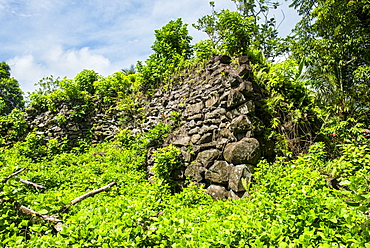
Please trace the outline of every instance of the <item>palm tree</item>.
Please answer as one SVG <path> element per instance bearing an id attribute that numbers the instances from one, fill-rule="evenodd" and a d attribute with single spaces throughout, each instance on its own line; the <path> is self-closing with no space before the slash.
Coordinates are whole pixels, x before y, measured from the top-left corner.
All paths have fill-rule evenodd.
<path id="1" fill-rule="evenodd" d="M 126 75 L 134 74 L 136 73 L 136 69 L 134 65 L 132 65 L 128 68 L 121 69 L 121 73 L 122 72 Z"/>

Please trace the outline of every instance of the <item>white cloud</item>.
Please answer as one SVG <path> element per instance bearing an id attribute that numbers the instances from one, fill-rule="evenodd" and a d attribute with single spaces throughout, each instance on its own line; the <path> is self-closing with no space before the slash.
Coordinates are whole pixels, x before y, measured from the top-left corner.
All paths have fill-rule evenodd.
<path id="1" fill-rule="evenodd" d="M 23 56 L 17 56 L 7 61 L 7 62 L 11 67 L 11 75 L 18 80 L 24 93 L 35 90 L 33 84 L 39 81 L 44 75 L 45 68 L 43 68 L 42 64 L 38 63 L 32 55 L 25 55 Z"/>
<path id="2" fill-rule="evenodd" d="M 117 66 L 112 65 L 109 59 L 99 54 L 95 53 L 86 47 L 78 50 L 74 49 L 70 50 L 63 50 L 59 45 L 48 49 L 40 56 L 36 57 L 30 54 L 29 55 L 17 56 L 8 60 L 7 63 L 12 67 L 12 76 L 18 80 L 24 92 L 32 92 L 35 88 L 34 84 L 43 78 L 52 75 L 55 77 L 62 77 L 73 78 L 84 69 L 94 70 L 100 74 L 105 75 L 112 74 L 116 68 L 118 70 Z"/>
<path id="3" fill-rule="evenodd" d="M 209 0 L 155 0 L 151 1 L 141 0 L 111 0 L 107 1 L 97 0 L 0 0 L 0 21 L 2 25 L 0 31 L 0 61 L 7 61 L 12 69 L 12 74 L 20 83 L 25 92 L 35 89 L 33 85 L 43 77 L 51 75 L 72 78 L 83 69 L 93 69 L 101 74 L 106 75 L 127 67 L 139 60 L 145 60 L 152 52 L 150 47 L 155 39 L 154 32 L 170 21 L 181 17 L 185 23 L 189 24 L 190 35 L 194 37 L 194 42 L 208 38 L 205 34 L 197 31 L 190 25 L 196 22 L 198 18 L 211 13 Z M 230 0 L 215 0 L 216 9 L 235 9 L 235 4 Z"/>
<path id="4" fill-rule="evenodd" d="M 110 60 L 101 55 L 96 54 L 87 47 L 82 48 L 78 50 L 74 49 L 68 50 L 64 50 L 59 46 L 58 46 L 51 49 L 47 52 L 42 55 L 43 59 L 50 69 L 58 71 L 63 74 L 64 73 L 67 77 L 72 77 L 83 69 L 92 69 L 101 71 L 104 73 L 110 65 Z"/>

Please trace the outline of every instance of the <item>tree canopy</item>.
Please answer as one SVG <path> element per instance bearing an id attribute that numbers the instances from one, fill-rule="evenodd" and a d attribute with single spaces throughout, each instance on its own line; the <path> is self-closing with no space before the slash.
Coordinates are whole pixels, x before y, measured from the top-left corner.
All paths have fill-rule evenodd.
<path id="1" fill-rule="evenodd" d="M 296 38 L 292 46 L 293 55 L 297 58 L 306 58 L 307 71 L 306 72 L 306 78 L 317 92 L 318 103 L 327 107 L 328 113 L 333 114 L 338 114 L 344 118 L 355 115 L 359 116 L 362 121 L 369 121 L 370 106 L 368 100 L 370 85 L 369 79 L 370 75 L 370 3 L 365 0 L 352 1 L 332 0 L 330 1 L 294 0 L 292 6 L 297 9 L 302 18 L 295 28 Z"/>
<path id="2" fill-rule="evenodd" d="M 154 52 L 145 62 L 145 64 L 139 61 L 137 65 L 138 72 L 143 76 L 143 89 L 145 90 L 152 89 L 160 83 L 161 81 L 166 79 L 176 68 L 181 67 L 181 62 L 191 57 L 192 53 L 193 53 L 191 43 L 192 38 L 188 33 L 187 24 L 183 23 L 181 17 L 176 20 L 173 20 L 158 30 L 155 30 L 155 36 L 156 38 L 151 48 Z"/>
<path id="3" fill-rule="evenodd" d="M 251 0 L 233 0 L 237 6 L 238 12 L 228 10 L 216 11 L 214 2 L 211 2 L 212 11 L 212 15 L 207 15 L 199 19 L 197 23 L 192 25 L 197 29 L 204 32 L 209 36 L 212 46 L 221 53 L 225 53 L 231 55 L 236 55 L 247 54 L 251 48 L 258 49 L 268 58 L 272 60 L 286 51 L 288 46 L 284 43 L 284 39 L 278 37 L 278 33 L 276 29 L 276 22 L 275 18 L 270 18 L 268 15 L 270 8 L 277 8 L 277 3 L 272 4 L 268 1 L 263 0 L 259 1 Z"/>
<path id="4" fill-rule="evenodd" d="M 4 62 L 1 62 L 0 65 L 0 114 L 3 115 L 9 114 L 14 108 L 23 109 L 24 107 L 23 93 L 20 87 L 18 81 L 10 77 L 10 66 Z"/>

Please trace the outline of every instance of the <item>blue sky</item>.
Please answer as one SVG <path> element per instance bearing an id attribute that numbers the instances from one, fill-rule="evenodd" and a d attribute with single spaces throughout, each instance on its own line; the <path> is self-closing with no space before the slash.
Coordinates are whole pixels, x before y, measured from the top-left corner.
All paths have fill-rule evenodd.
<path id="1" fill-rule="evenodd" d="M 190 26 L 199 18 L 210 13 L 209 0 L 76 0 L 0 0 L 0 61 L 5 61 L 10 65 L 12 76 L 18 80 L 24 93 L 35 90 L 34 84 L 44 77 L 52 75 L 71 78 L 84 69 L 92 69 L 105 76 L 113 73 L 134 64 L 139 60 L 145 60 L 152 52 L 150 47 L 154 40 L 154 30 L 159 29 L 171 20 L 181 17 L 185 23 L 189 24 L 188 29 L 195 42 L 208 37 L 204 34 L 197 31 Z M 287 35 L 298 19 L 294 10 L 288 8 L 288 3 L 281 0 L 285 18 L 279 29 L 282 35 Z M 235 4 L 230 0 L 214 0 L 217 9 L 235 9 Z M 282 20 L 282 13 L 278 11 L 274 13 L 278 21 Z"/>

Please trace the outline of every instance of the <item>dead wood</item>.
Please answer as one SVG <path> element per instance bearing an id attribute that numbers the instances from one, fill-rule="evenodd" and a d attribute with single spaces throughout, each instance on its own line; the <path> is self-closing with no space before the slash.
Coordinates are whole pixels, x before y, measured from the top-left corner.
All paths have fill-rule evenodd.
<path id="1" fill-rule="evenodd" d="M 1 181 L 3 182 L 1 183 L 5 183 L 11 178 L 24 171 L 25 170 L 27 169 L 25 168 L 23 168 L 9 175 Z"/>
<path id="2" fill-rule="evenodd" d="M 62 231 L 63 227 L 63 221 L 59 219 L 58 218 L 60 213 L 64 212 L 65 211 L 70 207 L 75 204 L 89 197 L 108 189 L 116 184 L 116 182 L 115 181 L 98 189 L 89 192 L 71 201 L 68 205 L 63 207 L 55 214 L 50 216 L 46 215 L 43 215 L 31 209 L 24 206 L 17 202 L 14 203 L 14 207 L 18 210 L 27 215 L 34 216 L 41 219 L 54 223 L 54 229 L 58 232 Z M 30 182 L 26 181 L 29 183 L 26 183 L 34 186 L 37 185 L 38 188 L 40 185 Z M 21 182 L 26 180 L 21 179 Z"/>
<path id="3" fill-rule="evenodd" d="M 15 208 L 23 213 L 27 215 L 34 216 L 43 220 L 48 221 L 54 223 L 54 229 L 58 232 L 62 231 L 62 228 L 63 224 L 62 220 L 58 219 L 58 214 L 49 216 L 47 215 L 43 215 L 31 209 L 24 206 L 17 202 L 15 202 L 14 205 Z"/>
<path id="4" fill-rule="evenodd" d="M 109 184 L 104 186 L 100 188 L 89 192 L 73 200 L 67 205 L 61 208 L 58 212 L 58 213 L 62 213 L 66 211 L 68 208 L 77 203 L 87 198 L 103 191 L 107 189 L 108 189 L 116 184 L 116 182 L 114 181 L 110 183 Z"/>
<path id="5" fill-rule="evenodd" d="M 20 182 L 24 183 L 25 184 L 34 186 L 36 188 L 43 189 L 47 188 L 46 187 L 40 184 L 31 182 L 20 178 Z"/>
<path id="6" fill-rule="evenodd" d="M 34 216 L 35 216 L 44 220 L 49 221 L 55 223 L 62 222 L 62 220 L 58 219 L 54 216 L 43 215 L 31 209 L 24 206 L 17 202 L 15 202 L 14 205 L 15 208 L 23 213 L 27 215 Z"/>

